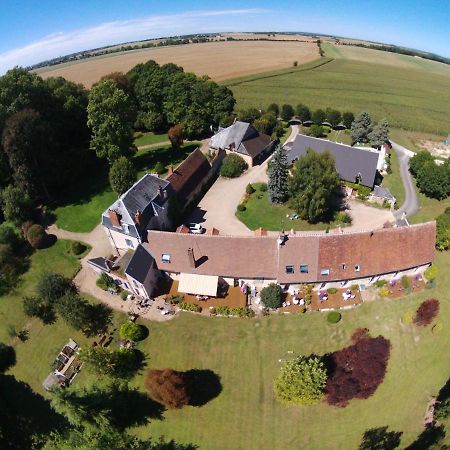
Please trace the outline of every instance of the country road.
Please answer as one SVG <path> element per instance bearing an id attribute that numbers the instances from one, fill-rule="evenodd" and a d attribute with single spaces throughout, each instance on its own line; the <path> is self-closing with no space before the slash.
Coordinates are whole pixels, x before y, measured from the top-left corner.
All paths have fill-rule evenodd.
<path id="1" fill-rule="evenodd" d="M 419 208 L 419 201 L 412 177 L 409 171 L 409 160 L 415 153 L 402 146 L 392 141 L 391 140 L 392 147 L 397 155 L 399 163 L 400 174 L 403 184 L 405 192 L 405 200 L 398 210 L 394 212 L 396 219 L 400 219 L 403 215 L 410 216 L 416 213 Z"/>

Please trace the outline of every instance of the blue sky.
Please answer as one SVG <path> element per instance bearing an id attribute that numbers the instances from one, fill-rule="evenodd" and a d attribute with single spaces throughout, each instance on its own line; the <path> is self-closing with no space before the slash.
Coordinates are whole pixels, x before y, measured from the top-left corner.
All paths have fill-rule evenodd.
<path id="1" fill-rule="evenodd" d="M 450 16 L 450 2 L 430 0 L 426 1 L 408 0 L 341 0 L 327 1 L 323 0 L 233 1 L 222 2 L 206 0 L 189 1 L 101 0 L 20 0 L 8 1 L 1 1 L 0 26 L 0 74 L 16 65 L 29 65 L 43 60 L 86 49 L 133 40 L 163 36 L 202 32 L 241 31 L 304 31 L 338 35 L 396 44 L 433 52 L 450 57 L 450 28 L 447 23 Z"/>

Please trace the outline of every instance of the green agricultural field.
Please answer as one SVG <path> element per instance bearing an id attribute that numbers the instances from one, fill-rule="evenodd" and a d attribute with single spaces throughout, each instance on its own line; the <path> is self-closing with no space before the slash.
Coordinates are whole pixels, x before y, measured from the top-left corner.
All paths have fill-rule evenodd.
<path id="1" fill-rule="evenodd" d="M 425 70 L 420 67 L 407 68 L 394 65 L 340 58 L 338 59 L 322 58 L 322 65 L 318 62 L 266 74 L 255 75 L 224 82 L 233 92 L 237 101 L 237 109 L 250 107 L 265 108 L 272 102 L 281 104 L 288 103 L 295 105 L 302 102 L 312 109 L 332 107 L 344 111 L 348 110 L 357 113 L 366 110 L 377 120 L 386 118 L 391 126 L 395 127 L 444 135 L 449 131 L 448 117 L 450 113 L 450 66 L 447 74 L 441 71 Z"/>
<path id="2" fill-rule="evenodd" d="M 450 262 L 450 254 L 438 254 L 437 261 L 441 273 L 437 288 L 408 298 L 370 302 L 356 309 L 342 313 L 342 320 L 334 326 L 327 323 L 326 314 L 314 313 L 303 315 L 277 315 L 254 320 L 199 317 L 186 313 L 170 322 L 150 324 L 150 337 L 141 344 L 149 356 L 149 366 L 156 368 L 170 367 L 181 370 L 196 368 L 212 370 L 221 377 L 223 392 L 201 408 L 189 407 L 179 410 L 165 412 L 163 421 L 154 420 L 150 425 L 136 429 L 138 436 L 163 435 L 181 442 L 193 442 L 202 448 L 223 450 L 240 448 L 251 449 L 356 449 L 364 432 L 369 428 L 387 426 L 390 430 L 403 432 L 401 449 L 412 442 L 422 429 L 426 406 L 431 396 L 436 394 L 449 378 L 449 368 L 446 356 L 450 331 L 446 319 L 450 313 L 447 291 L 450 275 L 445 268 Z M 310 407 L 285 407 L 276 402 L 273 391 L 272 381 L 278 370 L 281 360 L 292 357 L 292 352 L 304 354 L 330 352 L 348 345 L 353 331 L 359 327 L 368 327 L 374 336 L 381 334 L 391 341 L 392 347 L 387 376 L 374 395 L 369 400 L 353 400 L 347 408 L 336 408 L 321 404 Z M 421 301 L 430 297 L 441 299 L 441 310 L 438 321 L 444 325 L 440 334 L 433 335 L 430 327 L 422 328 L 400 323 L 405 311 L 414 312 Z M 141 375 L 133 382 L 144 390 L 144 379 Z"/>

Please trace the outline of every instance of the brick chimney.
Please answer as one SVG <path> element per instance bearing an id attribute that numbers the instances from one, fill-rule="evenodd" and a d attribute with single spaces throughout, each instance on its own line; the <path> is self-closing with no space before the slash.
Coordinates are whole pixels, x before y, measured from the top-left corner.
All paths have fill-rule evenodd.
<path id="1" fill-rule="evenodd" d="M 121 223 L 122 216 L 116 211 L 110 209 L 109 211 L 108 209 L 108 214 L 112 224 L 114 227 L 121 228 Z"/>
<path id="2" fill-rule="evenodd" d="M 172 164 L 171 164 L 168 169 L 168 176 L 171 176 L 174 172 L 174 168 Z"/>
<path id="3" fill-rule="evenodd" d="M 138 209 L 134 215 L 134 220 L 136 224 L 140 226 L 142 225 L 141 220 L 142 222 L 142 215 L 140 211 Z"/>
<path id="4" fill-rule="evenodd" d="M 190 268 L 195 269 L 196 267 L 196 263 L 193 250 L 192 248 L 188 248 L 187 252 L 188 256 L 188 260 Z"/>

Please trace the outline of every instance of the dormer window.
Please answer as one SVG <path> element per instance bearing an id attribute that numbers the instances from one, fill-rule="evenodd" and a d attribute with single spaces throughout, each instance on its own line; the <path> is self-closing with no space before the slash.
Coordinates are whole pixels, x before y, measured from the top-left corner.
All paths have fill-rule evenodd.
<path id="1" fill-rule="evenodd" d="M 165 253 L 163 253 L 161 259 L 163 263 L 170 263 L 171 259 L 170 260 L 171 256 L 172 255 Z"/>
<path id="2" fill-rule="evenodd" d="M 131 233 L 130 232 L 129 229 L 129 225 L 125 223 L 123 223 L 122 226 L 123 231 L 127 234 Z"/>

